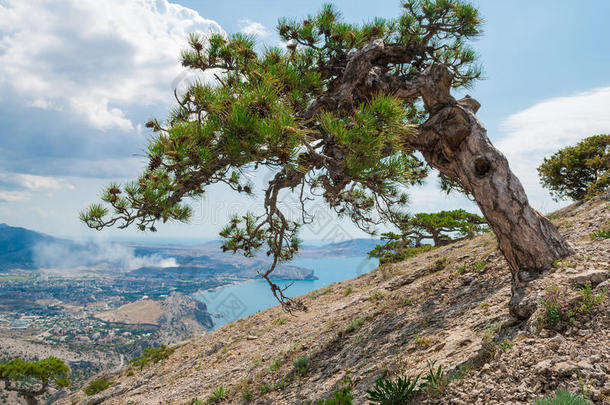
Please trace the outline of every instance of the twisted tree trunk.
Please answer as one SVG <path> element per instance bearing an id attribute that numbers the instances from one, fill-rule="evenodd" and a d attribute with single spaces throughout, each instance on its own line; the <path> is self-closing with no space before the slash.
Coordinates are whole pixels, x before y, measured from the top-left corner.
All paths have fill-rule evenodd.
<path id="1" fill-rule="evenodd" d="M 525 192 L 519 180 L 512 172 L 504 155 L 493 146 L 487 136 L 485 127 L 475 116 L 480 104 L 470 97 L 457 101 L 450 95 L 451 75 L 442 65 L 436 65 L 428 70 L 422 97 L 431 117 L 421 127 L 416 143 L 429 165 L 459 182 L 461 186 L 473 196 L 487 221 L 498 239 L 499 247 L 509 264 L 512 272 L 512 289 L 511 312 L 518 317 L 529 317 L 531 309 L 519 305 L 525 293 L 525 285 L 530 281 L 541 276 L 542 272 L 550 268 L 553 261 L 573 253 L 572 249 L 549 221 L 529 205 Z"/>

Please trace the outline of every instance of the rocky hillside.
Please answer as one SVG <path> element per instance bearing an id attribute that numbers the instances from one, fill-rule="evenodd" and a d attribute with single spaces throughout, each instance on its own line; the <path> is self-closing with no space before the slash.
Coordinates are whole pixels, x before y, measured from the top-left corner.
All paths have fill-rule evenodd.
<path id="1" fill-rule="evenodd" d="M 540 305 L 529 320 L 521 321 L 511 317 L 508 311 L 510 293 L 509 270 L 491 234 L 446 246 L 397 264 L 382 267 L 370 273 L 310 293 L 303 297 L 309 308 L 308 312 L 289 315 L 277 307 L 258 313 L 177 345 L 169 358 L 143 369 L 125 369 L 113 377 L 114 385 L 92 398 L 79 391 L 62 403 L 71 404 L 187 404 L 196 398 L 205 404 L 221 386 L 227 393 L 223 403 L 240 404 L 247 398 L 254 404 L 303 404 L 327 397 L 340 386 L 346 375 L 352 380 L 354 404 L 366 404 L 366 392 L 378 377 L 426 375 L 429 360 L 443 367 L 445 377 L 434 395 L 419 396 L 411 404 L 532 404 L 535 399 L 554 393 L 559 388 L 585 392 L 595 404 L 610 404 L 610 298 L 601 299 L 610 278 L 610 239 L 589 235 L 610 226 L 610 202 L 599 198 L 588 203 L 571 206 L 553 215 L 552 219 L 575 248 L 574 255 L 556 263 L 544 278 L 531 284 L 534 301 L 558 302 L 558 308 L 572 308 L 573 314 L 559 310 L 557 325 L 552 312 Z M 591 284 L 591 295 L 585 294 L 574 287 Z"/>

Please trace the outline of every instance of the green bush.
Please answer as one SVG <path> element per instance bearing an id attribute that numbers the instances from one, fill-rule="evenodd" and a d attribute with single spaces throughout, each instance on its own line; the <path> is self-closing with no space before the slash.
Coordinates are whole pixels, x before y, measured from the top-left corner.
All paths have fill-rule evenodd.
<path id="1" fill-rule="evenodd" d="M 222 385 L 221 385 L 213 392 L 207 400 L 208 404 L 214 404 L 219 402 L 227 398 L 228 394 L 227 389 L 226 391 Z"/>
<path id="2" fill-rule="evenodd" d="M 610 231 L 600 230 L 589 235 L 591 239 L 602 238 L 606 239 L 610 238 Z"/>
<path id="3" fill-rule="evenodd" d="M 363 324 L 365 320 L 361 317 L 355 319 L 346 327 L 345 331 L 346 333 L 350 333 L 355 331 L 360 328 Z"/>
<path id="4" fill-rule="evenodd" d="M 572 394 L 567 391 L 559 390 L 555 396 L 536 400 L 533 405 L 591 405 L 591 402 L 587 400 L 579 394 Z"/>
<path id="5" fill-rule="evenodd" d="M 106 390 L 108 388 L 114 383 L 109 381 L 102 377 L 92 381 L 84 389 L 84 391 L 87 396 L 91 396 Z"/>
<path id="6" fill-rule="evenodd" d="M 419 380 L 419 375 L 414 378 L 415 379 L 399 377 L 394 381 L 387 378 L 381 378 L 377 379 L 372 389 L 366 391 L 368 395 L 367 399 L 374 404 L 383 405 L 396 405 L 407 404 L 412 397 L 420 393 L 420 389 L 416 386 Z"/>
<path id="7" fill-rule="evenodd" d="M 550 287 L 547 291 L 544 297 L 539 303 L 543 307 L 543 311 L 538 315 L 538 326 L 540 329 L 545 328 L 555 328 L 566 322 L 573 322 L 575 314 L 564 295 L 564 291 L 556 287 Z"/>
<path id="8" fill-rule="evenodd" d="M 295 370 L 298 375 L 302 376 L 306 375 L 309 371 L 309 360 L 307 356 L 303 355 L 294 360 L 294 364 Z"/>
<path id="9" fill-rule="evenodd" d="M 351 385 L 347 385 L 333 393 L 331 398 L 324 400 L 318 400 L 317 405 L 353 405 L 353 396 L 351 392 L 352 389 Z"/>
<path id="10" fill-rule="evenodd" d="M 166 345 L 163 345 L 157 348 L 151 347 L 143 348 L 143 354 L 131 360 L 131 364 L 138 367 L 142 370 L 147 364 L 152 363 L 156 363 L 169 357 L 173 353 L 175 349 L 171 348 Z"/>
<path id="11" fill-rule="evenodd" d="M 607 289 L 603 288 L 600 294 L 598 295 L 593 294 L 592 287 L 590 283 L 585 283 L 580 290 L 581 297 L 578 303 L 577 308 L 579 312 L 587 312 L 595 306 L 603 302 L 607 295 Z"/>

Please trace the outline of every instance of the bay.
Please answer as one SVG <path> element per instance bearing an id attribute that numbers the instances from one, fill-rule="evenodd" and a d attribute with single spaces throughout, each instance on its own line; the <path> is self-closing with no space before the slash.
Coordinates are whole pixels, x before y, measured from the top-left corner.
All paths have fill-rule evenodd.
<path id="1" fill-rule="evenodd" d="M 198 294 L 193 297 L 207 304 L 208 310 L 214 317 L 215 328 L 219 327 L 238 319 L 243 318 L 279 304 L 273 295 L 268 284 L 265 280 L 256 280 L 248 282 L 226 286 Z M 286 290 L 285 295 L 291 297 L 297 297 L 314 290 L 326 287 L 337 282 L 357 277 L 374 269 L 378 266 L 378 260 L 363 256 L 340 257 L 292 260 L 290 264 L 306 267 L 314 270 L 317 280 L 297 280 L 275 281 L 282 288 L 291 283 L 293 284 Z"/>

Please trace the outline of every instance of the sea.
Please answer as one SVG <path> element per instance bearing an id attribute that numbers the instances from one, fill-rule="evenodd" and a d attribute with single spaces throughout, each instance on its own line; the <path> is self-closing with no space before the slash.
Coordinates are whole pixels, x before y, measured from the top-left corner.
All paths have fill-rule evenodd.
<path id="1" fill-rule="evenodd" d="M 274 297 L 267 282 L 261 279 L 230 285 L 201 293 L 193 296 L 206 304 L 215 321 L 214 329 L 236 320 L 277 305 L 278 301 Z M 337 282 L 357 277 L 378 267 L 378 259 L 370 258 L 366 256 L 357 256 L 355 257 L 342 257 L 307 259 L 299 259 L 288 262 L 290 264 L 313 269 L 317 280 L 298 280 L 274 281 L 282 288 L 292 283 L 284 294 L 289 297 L 298 297 L 311 291 L 326 287 Z"/>

